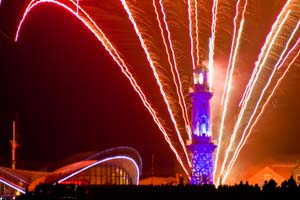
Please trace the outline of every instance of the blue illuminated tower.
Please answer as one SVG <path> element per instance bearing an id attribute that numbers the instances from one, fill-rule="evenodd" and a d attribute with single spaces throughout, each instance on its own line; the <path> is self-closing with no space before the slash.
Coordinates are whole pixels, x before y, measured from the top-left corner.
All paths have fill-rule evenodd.
<path id="1" fill-rule="evenodd" d="M 213 184 L 213 168 L 214 164 L 213 159 L 213 153 L 216 147 L 216 146 L 211 140 L 210 105 L 210 100 L 213 95 L 210 89 L 208 82 L 208 71 L 206 66 L 203 65 L 196 68 L 193 75 L 194 81 L 193 87 L 190 95 L 192 107 L 192 139 L 191 144 L 187 146 L 191 152 L 192 156 L 192 161 L 191 184 L 201 185 L 204 184 Z"/>

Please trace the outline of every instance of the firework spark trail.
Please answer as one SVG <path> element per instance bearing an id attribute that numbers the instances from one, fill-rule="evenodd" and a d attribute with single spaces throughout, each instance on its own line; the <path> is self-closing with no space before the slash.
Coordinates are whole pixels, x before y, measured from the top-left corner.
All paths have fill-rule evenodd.
<path id="1" fill-rule="evenodd" d="M 78 15 L 78 12 L 79 0 L 77 0 L 77 4 L 76 11 Z"/>
<path id="2" fill-rule="evenodd" d="M 210 37 L 209 39 L 209 55 L 210 57 L 212 53 L 212 49 L 211 45 L 212 41 Z M 210 76 L 210 74 L 208 74 L 209 78 L 208 76 L 209 82 L 209 86 L 211 93 L 212 91 L 212 82 L 211 82 L 212 80 Z M 212 135 L 213 120 L 211 120 L 210 122 L 210 126 L 209 128 L 211 137 L 213 134 Z M 213 116 L 213 112 L 211 112 L 211 119 L 213 119 L 212 114 Z"/>
<path id="3" fill-rule="evenodd" d="M 212 86 L 213 79 L 213 74 L 212 69 L 213 71 L 213 66 L 211 65 L 214 65 L 210 62 L 213 62 L 213 52 L 212 39 L 210 36 L 209 40 L 209 44 L 208 48 L 209 48 L 208 58 L 209 56 L 208 61 L 208 81 L 209 87 L 212 91 L 213 85 Z"/>
<path id="4" fill-rule="evenodd" d="M 194 3 L 195 9 L 195 17 L 196 33 L 196 48 L 197 54 L 196 52 L 197 62 L 197 66 L 200 66 L 201 65 L 200 60 L 199 42 L 198 24 L 198 0 L 195 0 L 195 5 Z"/>
<path id="5" fill-rule="evenodd" d="M 210 49 L 209 56 L 209 60 L 208 64 L 210 84 L 210 85 L 212 89 L 213 73 L 213 69 L 214 61 L 213 63 L 214 55 L 214 47 L 216 28 L 217 15 L 218 5 L 218 0 L 213 0 L 212 13 L 212 17 L 211 34 L 211 38 L 209 48 Z M 222 138 L 223 137 L 219 135 L 218 138 L 218 146 L 216 155 L 215 160 L 213 175 L 213 179 L 215 178 L 216 168 L 216 164 L 218 161 L 219 149 L 220 142 Z"/>
<path id="6" fill-rule="evenodd" d="M 190 124 L 188 118 L 187 108 L 182 90 L 182 86 L 178 70 L 177 69 L 177 63 L 175 58 L 175 54 L 172 43 L 170 31 L 167 23 L 166 16 L 163 5 L 161 0 L 159 2 L 163 16 L 163 24 L 164 22 L 165 29 L 168 35 L 168 44 L 167 42 L 164 33 L 162 25 L 157 8 L 155 4 L 155 0 L 153 0 L 153 4 L 156 15 L 156 18 L 158 22 L 161 33 L 161 37 L 162 37 L 165 48 L 166 54 L 167 52 L 168 61 L 170 65 L 174 83 L 176 88 L 177 96 L 178 94 L 179 104 L 180 105 L 182 112 L 182 116 L 185 123 L 185 127 L 190 127 Z M 191 138 L 191 132 L 187 130 L 187 134 L 190 141 Z M 170 55 L 169 51 L 171 51 L 171 55 Z M 172 62 L 171 60 L 171 56 L 172 54 Z"/>
<path id="7" fill-rule="evenodd" d="M 289 40 L 288 43 L 289 43 L 292 38 L 292 36 L 293 36 L 297 33 L 295 32 L 299 29 L 300 23 L 300 19 L 297 24 L 292 33 L 292 35 Z M 294 50 L 298 44 L 300 39 L 300 38 L 299 38 L 293 47 L 292 47 L 288 54 L 292 51 L 291 50 Z M 277 67 L 277 71 L 278 70 L 283 66 L 283 63 L 281 64 Z"/>
<path id="8" fill-rule="evenodd" d="M 251 86 L 254 79 L 258 70 L 258 66 L 260 65 L 261 61 L 265 56 L 265 51 L 273 34 L 277 27 L 279 22 L 283 15 L 286 11 L 291 2 L 291 0 L 288 0 L 283 7 L 280 12 L 272 26 L 270 31 L 268 34 L 263 47 L 262 48 L 259 54 L 258 60 L 255 62 L 255 66 L 250 79 L 245 89 L 239 104 L 239 106 L 242 106 L 245 102 L 245 100 L 249 93 L 250 86 Z"/>
<path id="9" fill-rule="evenodd" d="M 208 66 L 209 76 L 209 82 L 210 88 L 213 88 L 213 74 L 214 56 L 214 47 L 216 31 L 217 14 L 218 8 L 218 0 L 213 0 L 212 13 L 212 17 L 211 34 L 211 41 L 209 47 L 211 50 L 209 54 Z"/>
<path id="10" fill-rule="evenodd" d="M 241 35 L 243 29 L 244 21 L 244 16 L 246 9 L 247 5 L 247 1 L 245 2 L 242 14 L 242 18 L 240 24 L 237 37 L 236 34 L 236 28 L 237 24 L 236 21 L 238 17 L 239 13 L 238 8 L 239 8 L 240 0 L 239 0 L 236 5 L 236 14 L 234 18 L 234 34 L 232 39 L 232 43 L 230 55 L 230 60 L 228 64 L 228 68 L 231 70 L 227 70 L 228 81 L 228 83 L 225 95 L 225 102 L 223 108 L 222 116 L 221 121 L 219 135 L 218 148 L 216 156 L 215 169 L 216 170 L 218 158 L 219 156 L 222 139 L 223 131 L 225 120 L 230 94 L 231 89 L 233 72 L 235 67 L 235 63 L 240 41 Z M 222 166 L 220 173 L 221 175 L 224 169 L 224 160 Z M 218 184 L 219 180 L 217 180 Z M 226 160 L 226 155 L 225 158 Z M 218 179 L 220 178 L 219 176 Z"/>
<path id="11" fill-rule="evenodd" d="M 72 0 L 75 4 L 76 2 L 76 13 L 78 16 L 79 4 L 79 0 Z"/>
<path id="12" fill-rule="evenodd" d="M 295 56 L 289 64 L 284 72 L 278 80 L 272 91 L 268 97 L 266 101 L 263 105 L 260 112 L 255 119 L 255 120 L 247 133 L 245 139 L 239 143 L 238 147 L 238 151 L 236 151 L 233 158 L 229 164 L 227 169 L 224 175 L 224 180 L 226 179 L 231 171 L 232 168 L 241 150 L 245 144 L 252 131 L 252 130 L 256 124 L 257 124 L 258 120 L 264 111 L 265 108 L 268 104 L 270 100 L 274 94 L 279 85 L 283 79 L 286 75 L 292 65 L 298 57 L 300 55 L 300 51 L 299 50 L 296 56 Z M 283 62 L 282 62 L 281 66 L 285 63 Z"/>
<path id="13" fill-rule="evenodd" d="M 231 69 L 232 62 L 236 62 L 234 61 L 233 60 L 233 52 L 237 42 L 236 38 L 237 26 L 237 20 L 239 13 L 239 8 L 240 0 L 238 0 L 236 6 L 236 13 L 233 22 L 233 27 L 234 25 L 233 31 L 233 35 L 232 40 L 230 53 L 229 58 L 226 74 L 225 79 L 224 85 L 223 92 L 221 100 L 221 105 L 223 105 L 224 100 L 228 85 L 228 81 L 229 73 Z M 244 17 L 244 13 L 245 9 L 244 9 L 243 14 L 243 19 Z M 247 0 L 245 4 L 246 6 L 247 2 Z M 247 6 L 243 7 L 245 8 Z"/>
<path id="14" fill-rule="evenodd" d="M 126 66 L 125 62 L 121 58 L 117 52 L 115 52 L 117 55 L 119 59 L 121 59 L 123 66 L 125 66 L 126 72 L 130 74 L 130 75 L 129 79 L 132 84 L 132 82 L 136 85 L 132 85 L 136 91 L 136 86 L 139 90 L 139 92 L 137 91 L 141 98 L 144 104 L 152 116 L 154 120 L 163 134 L 172 151 L 173 151 L 175 155 L 177 160 L 182 167 L 185 172 L 190 179 L 189 173 L 184 164 L 177 151 L 174 147 L 170 140 L 166 130 L 164 129 L 159 120 L 154 109 L 153 109 L 151 105 L 147 100 L 144 94 L 140 88 L 137 84 L 134 78 Z M 88 16 L 89 20 L 91 20 L 95 26 L 104 36 L 107 41 L 109 41 L 102 32 L 100 28 L 97 25 L 88 15 L 86 12 L 84 12 L 86 16 Z M 142 94 L 145 100 L 144 102 L 140 94 Z M 188 164 L 191 165 L 189 162 L 189 160 L 188 159 Z M 82 11 L 84 10 L 80 8 Z M 114 47 L 113 50 L 115 50 L 116 51 Z M 122 71 L 123 73 L 123 69 L 122 67 Z M 146 102 L 147 104 L 144 103 Z"/>
<path id="15" fill-rule="evenodd" d="M 263 59 L 259 66 L 258 64 L 257 70 L 258 69 L 255 73 L 255 77 L 250 85 L 248 95 L 247 94 L 244 101 L 246 102 L 242 104 L 242 107 L 239 113 L 237 122 L 235 124 L 233 134 L 235 134 L 238 128 L 248 103 L 253 91 L 254 85 L 255 85 L 262 70 L 265 63 L 272 48 L 276 38 L 278 37 L 279 32 L 280 32 L 282 27 L 285 22 L 291 11 L 289 9 L 284 18 L 281 22 L 270 42 L 270 45 L 269 45 L 264 57 L 263 58 Z"/>
<path id="16" fill-rule="evenodd" d="M 295 34 L 299 27 L 300 23 L 300 20 L 297 24 L 296 28 L 293 31 L 293 32 L 288 41 L 286 44 L 285 48 L 280 56 L 280 57 L 273 69 L 272 73 L 269 78 L 267 83 L 263 89 L 263 90 L 258 101 L 257 102 L 254 110 L 242 134 L 242 137 L 235 151 L 232 159 L 229 164 L 227 168 L 227 171 L 230 171 L 234 163 L 234 162 L 237 158 L 242 147 L 241 145 L 246 142 L 245 135 L 246 131 L 247 133 L 247 138 L 248 138 L 251 133 L 250 131 L 247 132 L 248 128 L 249 128 L 254 116 L 255 116 L 256 113 L 259 105 L 264 95 L 264 94 L 268 88 L 275 73 L 286 61 L 290 55 L 295 49 L 298 45 L 300 41 L 300 37 L 297 41 L 289 51 L 283 59 L 283 57 L 288 48 L 289 44 L 292 40 Z M 259 117 L 262 114 L 259 114 L 254 123 L 256 123 L 257 122 Z M 263 112 L 264 106 L 263 107 L 260 112 L 261 113 Z M 265 106 L 268 103 L 264 103 Z"/>
<path id="17" fill-rule="evenodd" d="M 230 143 L 229 147 L 227 149 L 226 154 L 229 154 L 230 149 L 237 134 L 237 131 L 239 127 L 244 114 L 246 108 L 248 104 L 250 97 L 251 97 L 254 86 L 255 85 L 257 81 L 261 71 L 267 58 L 267 56 L 266 56 L 265 56 L 259 68 L 259 70 L 257 73 L 257 75 L 254 80 L 252 85 L 251 86 L 249 91 L 249 95 L 245 101 L 245 103 L 239 113 L 238 118 L 234 126 L 234 128 L 233 132 L 231 136 Z M 290 13 L 290 9 L 281 23 L 273 38 L 267 51 L 267 54 L 265 55 L 268 55 L 269 51 L 270 51 L 272 46 L 280 31 L 283 25 L 288 17 Z M 221 172 L 218 178 L 219 180 L 220 178 L 220 176 L 222 176 Z M 225 106 L 226 104 L 226 99 L 225 101 Z M 222 119 L 223 121 L 223 117 L 222 115 Z M 223 163 L 225 166 L 224 162 Z M 227 156 L 228 158 L 228 155 Z M 227 161 L 227 158 L 226 159 Z"/>
<path id="18" fill-rule="evenodd" d="M 210 90 L 212 91 L 213 87 L 213 63 L 214 51 L 214 47 L 212 38 L 210 36 L 209 41 L 209 53 L 208 57 L 209 55 L 208 62 L 208 82 Z"/>
<path id="19" fill-rule="evenodd" d="M 236 30 L 234 30 L 234 34 L 232 44 L 232 51 L 230 54 L 230 62 L 229 60 L 230 65 L 228 65 L 228 69 L 230 68 L 229 72 L 228 83 L 225 97 L 225 101 L 224 106 L 222 118 L 220 131 L 224 132 L 223 131 L 224 123 L 228 104 L 230 95 L 231 86 L 232 84 L 233 72 L 235 68 L 236 61 L 236 57 L 237 55 L 240 42 L 241 34 L 243 30 L 245 11 L 246 13 L 247 4 L 247 0 L 246 0 L 244 6 L 242 14 L 242 18 L 240 24 L 237 37 L 235 39 Z M 230 151 L 236 136 L 232 136 L 234 137 L 231 137 L 230 143 L 227 148 L 221 167 L 220 173 L 218 174 L 222 175 L 229 155 L 229 151 Z M 238 1 L 236 7 L 236 15 L 234 19 L 234 29 L 236 29 L 236 20 L 238 16 L 238 9 L 240 1 Z M 217 182 L 217 184 L 220 180 L 220 176 L 219 175 Z M 232 54 L 233 51 L 233 56 Z M 222 134 L 224 133 L 219 133 Z"/>
<path id="20" fill-rule="evenodd" d="M 273 69 L 272 73 L 265 87 L 264 88 L 252 114 L 249 121 L 242 134 L 242 136 L 238 145 L 236 149 L 232 158 L 227 167 L 226 172 L 224 176 L 224 182 L 231 170 L 233 165 L 237 158 L 241 149 L 244 146 L 241 144 L 244 144 L 251 133 L 252 127 L 251 129 L 250 131 L 247 131 L 252 121 L 253 118 L 257 111 L 259 105 L 262 99 L 265 92 L 268 88 L 273 76 L 278 68 L 279 68 L 284 64 L 286 60 L 292 52 L 297 46 L 300 40 L 299 38 L 298 40 L 294 46 L 292 47 L 283 60 L 284 61 L 281 61 L 292 39 L 298 28 L 300 23 L 298 21 L 298 23 L 292 34 L 287 43 L 285 48 L 280 56 L 279 60 L 278 61 Z M 254 125 L 250 126 L 253 127 L 256 123 L 257 121 L 263 111 L 264 107 L 264 105 L 262 109 L 262 110 L 255 120 Z M 245 133 L 247 132 L 247 135 L 246 140 L 245 137 Z M 263 104 L 266 105 L 267 103 Z"/>
<path id="21" fill-rule="evenodd" d="M 191 0 L 186 1 L 188 2 L 188 16 L 189 30 L 190 44 L 191 48 L 190 46 L 190 51 L 192 62 L 192 67 L 194 71 L 195 69 L 195 64 L 194 51 L 193 36 L 192 32 L 193 34 L 192 18 L 191 4 Z"/>
<path id="22" fill-rule="evenodd" d="M 211 41 L 209 46 L 210 48 L 210 50 L 208 62 L 208 68 L 209 72 L 210 82 L 211 88 L 212 86 L 213 75 L 212 73 L 214 62 L 214 46 L 216 34 L 216 30 L 218 5 L 219 0 L 215 0 L 213 1 L 212 12 L 212 16 L 211 35 Z M 219 156 L 220 150 L 220 143 L 221 145 L 222 136 L 219 135 L 218 140 L 218 146 L 216 155 L 215 160 L 213 175 L 213 179 L 215 178 L 216 172 L 216 163 L 218 163 Z"/>
<path id="23" fill-rule="evenodd" d="M 148 61 L 152 70 L 153 70 L 153 74 L 155 78 L 160 89 L 162 95 L 165 102 L 170 116 L 175 128 L 178 138 L 183 149 L 189 166 L 191 167 L 191 163 L 187 151 L 185 144 L 182 138 L 179 129 L 178 131 L 178 126 L 176 120 L 174 116 L 171 108 L 164 90 L 161 83 L 160 79 L 157 72 L 152 59 L 146 46 L 143 38 L 140 31 L 139 30 L 136 23 L 128 6 L 126 2 L 126 0 L 120 0 L 125 10 L 128 15 L 129 19 L 132 24 L 137 35 L 141 43 L 142 48 L 143 48 L 146 55 Z"/>
<path id="24" fill-rule="evenodd" d="M 160 130 L 163 134 L 165 139 L 174 153 L 178 161 L 187 175 L 189 176 L 189 172 L 185 167 L 176 149 L 172 144 L 166 131 L 160 122 L 149 102 L 147 100 L 144 94 L 129 71 L 128 68 L 115 49 L 105 36 L 101 30 L 96 24 L 81 7 L 77 7 L 90 22 L 88 22 L 69 7 L 65 4 L 54 0 L 42 0 L 40 1 L 32 0 L 28 5 L 18 26 L 16 34 L 15 41 L 18 41 L 19 33 L 21 29 L 23 23 L 26 17 L 33 8 L 39 4 L 44 3 L 52 3 L 62 7 L 77 17 L 95 36 L 105 48 L 113 59 L 118 65 L 121 69 L 122 73 L 128 78 L 135 91 L 137 92 L 143 103 L 151 115 L 154 121 L 157 125 Z M 90 24 L 94 25 L 95 27 L 91 27 Z M 70 2 L 74 3 L 73 1 Z"/>

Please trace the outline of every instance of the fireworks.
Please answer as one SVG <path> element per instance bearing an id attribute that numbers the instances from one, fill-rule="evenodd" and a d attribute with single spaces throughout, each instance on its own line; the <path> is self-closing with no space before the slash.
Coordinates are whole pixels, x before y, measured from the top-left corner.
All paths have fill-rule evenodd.
<path id="1" fill-rule="evenodd" d="M 218 91 L 222 96 L 218 104 L 213 107 L 222 109 L 217 120 L 213 121 L 215 133 L 211 135 L 216 139 L 218 144 L 215 162 L 215 183 L 226 180 L 241 150 L 251 133 L 253 128 L 261 116 L 270 99 L 291 66 L 299 56 L 299 21 L 300 15 L 299 11 L 300 3 L 296 0 L 288 0 L 282 7 L 267 36 L 255 63 L 248 63 L 248 65 L 254 65 L 252 74 L 248 77 L 249 81 L 240 97 L 240 102 L 235 104 L 235 109 L 240 110 L 232 128 L 228 121 L 230 113 L 227 112 L 233 101 L 232 95 L 234 84 L 234 73 L 239 69 L 240 49 L 243 44 L 252 7 L 247 0 L 237 0 L 232 7 L 231 2 L 215 0 L 211 2 L 197 0 L 179 1 L 155 0 L 144 2 L 126 0 L 112 1 L 111 6 L 118 5 L 123 11 L 123 21 L 129 22 L 147 61 L 144 67 L 149 67 L 156 82 L 154 87 L 158 87 L 172 125 L 164 124 L 156 102 L 151 102 L 150 94 L 146 93 L 134 74 L 132 69 L 137 67 L 127 63 L 128 58 L 122 54 L 122 49 L 117 49 L 113 38 L 104 33 L 104 29 L 100 26 L 97 20 L 97 13 L 88 13 L 85 9 L 90 7 L 90 1 L 66 0 L 33 0 L 28 4 L 18 27 L 15 40 L 19 39 L 22 27 L 29 13 L 42 4 L 49 4 L 62 7 L 83 23 L 95 36 L 114 60 L 129 81 L 147 109 L 187 175 L 191 166 L 190 159 L 186 146 L 187 141 L 191 139 L 189 115 L 190 111 L 189 88 L 192 84 L 192 71 L 204 62 L 203 58 L 208 61 L 209 77 L 210 88 L 214 89 L 215 83 L 213 72 L 216 72 L 217 57 L 223 54 L 228 55 L 226 71 L 222 92 Z M 212 111 L 213 115 L 218 115 Z M 226 130 L 231 130 L 229 134 Z"/>

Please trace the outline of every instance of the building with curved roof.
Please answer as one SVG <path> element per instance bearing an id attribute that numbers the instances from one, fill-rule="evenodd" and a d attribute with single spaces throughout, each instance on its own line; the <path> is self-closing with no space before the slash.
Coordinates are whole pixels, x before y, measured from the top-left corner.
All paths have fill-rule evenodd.
<path id="1" fill-rule="evenodd" d="M 50 172 L 46 172 L 11 169 L 10 168 L 0 167 L 0 194 L 5 195 L 14 195 L 20 193 L 25 193 L 26 190 L 33 191 L 38 184 L 65 184 L 88 185 L 138 185 L 142 169 L 142 160 L 138 152 L 134 148 L 122 146 L 122 147 L 111 148 L 100 152 L 96 152 L 82 153 L 70 159 L 65 160 L 60 166 L 62 166 Z"/>

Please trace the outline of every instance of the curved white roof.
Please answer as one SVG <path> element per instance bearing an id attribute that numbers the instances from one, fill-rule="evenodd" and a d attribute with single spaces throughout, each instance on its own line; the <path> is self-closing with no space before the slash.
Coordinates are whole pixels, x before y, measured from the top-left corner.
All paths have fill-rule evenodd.
<path id="1" fill-rule="evenodd" d="M 142 169 L 142 160 L 138 152 L 134 149 L 130 147 L 122 146 L 121 147 L 111 148 L 104 151 L 93 153 L 89 153 L 80 160 L 76 160 L 70 161 L 52 172 L 46 172 L 30 171 L 30 172 L 23 170 L 13 170 L 8 168 L 0 167 L 0 182 L 1 182 L 25 194 L 25 188 L 28 187 L 29 191 L 33 191 L 35 187 L 39 184 L 45 183 L 49 184 L 54 183 L 59 183 L 72 177 L 79 173 L 92 167 L 98 165 L 112 165 L 117 166 L 127 171 L 128 174 L 132 181 L 132 185 L 133 184 L 139 185 L 139 179 Z M 24 175 L 32 174 L 25 182 Z"/>

